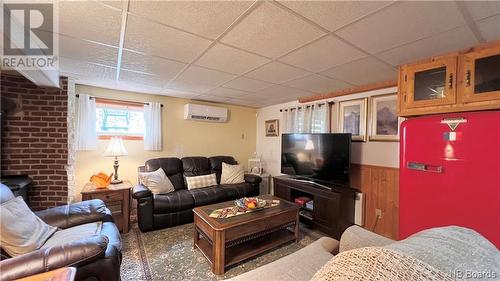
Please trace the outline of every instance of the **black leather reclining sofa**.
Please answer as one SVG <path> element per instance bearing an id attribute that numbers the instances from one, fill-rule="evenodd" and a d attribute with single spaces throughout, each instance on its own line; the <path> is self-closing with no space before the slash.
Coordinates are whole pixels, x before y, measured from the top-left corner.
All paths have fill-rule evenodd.
<path id="1" fill-rule="evenodd" d="M 223 162 L 231 165 L 238 164 L 232 156 L 216 156 L 214 157 L 186 157 L 181 159 L 177 158 L 157 158 L 146 161 L 145 166 L 139 167 L 139 172 L 150 172 L 162 168 L 172 183 L 175 189 L 174 192 L 163 194 L 154 194 L 145 186 L 140 184 L 134 187 L 132 196 L 137 200 L 137 209 L 138 223 L 140 230 L 144 232 L 178 225 L 188 223 L 193 221 L 193 213 L 192 209 L 196 207 L 220 202 L 233 200 L 238 198 L 258 195 L 261 178 L 255 175 L 245 174 L 245 183 L 221 185 L 220 181 Z M 198 189 L 188 190 L 185 181 L 185 177 L 204 175 L 215 173 L 217 178 L 217 185 Z"/>

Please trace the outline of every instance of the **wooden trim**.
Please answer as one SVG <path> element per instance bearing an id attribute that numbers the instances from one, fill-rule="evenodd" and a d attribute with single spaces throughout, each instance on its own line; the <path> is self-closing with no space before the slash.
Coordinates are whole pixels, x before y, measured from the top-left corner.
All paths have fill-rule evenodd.
<path id="1" fill-rule="evenodd" d="M 326 94 L 299 98 L 299 103 L 304 103 L 326 99 L 358 93 L 376 90 L 386 88 L 397 86 L 397 80 L 388 80 L 386 81 L 373 83 L 361 86 L 357 86 L 341 90 L 336 91 Z"/>
<path id="2" fill-rule="evenodd" d="M 139 136 L 125 135 L 99 135 L 98 138 L 100 140 L 108 140 L 114 137 L 119 137 L 123 140 L 143 140 L 144 138 L 143 136 Z"/>

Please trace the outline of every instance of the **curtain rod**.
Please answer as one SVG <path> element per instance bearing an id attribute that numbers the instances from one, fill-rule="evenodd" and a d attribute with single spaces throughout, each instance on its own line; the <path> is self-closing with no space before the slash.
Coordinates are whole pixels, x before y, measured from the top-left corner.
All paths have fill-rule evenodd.
<path id="1" fill-rule="evenodd" d="M 134 101 L 130 101 L 114 99 L 104 98 L 92 96 L 89 97 L 92 99 L 99 99 L 111 101 L 120 102 L 132 103 L 145 105 L 149 105 L 149 103 L 140 102 Z M 79 94 L 76 94 L 76 97 L 79 98 Z M 163 104 L 160 104 L 161 107 L 163 107 Z"/>
<path id="2" fill-rule="evenodd" d="M 329 106 L 333 105 L 336 102 L 330 101 L 328 102 L 323 103 L 315 104 L 319 107 L 323 105 L 327 105 L 326 104 Z M 290 110 L 298 109 L 302 109 L 302 107 L 309 108 L 315 105 L 305 105 L 303 106 L 299 106 L 295 108 L 290 108 Z M 289 110 L 287 109 L 280 109 L 280 112 L 287 111 Z"/>

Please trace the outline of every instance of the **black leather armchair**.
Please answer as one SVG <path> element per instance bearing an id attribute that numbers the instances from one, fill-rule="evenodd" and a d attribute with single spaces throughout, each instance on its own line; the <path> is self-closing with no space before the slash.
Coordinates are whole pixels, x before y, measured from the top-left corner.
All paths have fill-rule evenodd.
<path id="1" fill-rule="evenodd" d="M 137 210 L 138 224 L 141 231 L 148 231 L 183 224 L 188 223 L 193 221 L 193 208 L 199 206 L 237 199 L 238 198 L 258 195 L 259 191 L 259 186 L 262 179 L 259 176 L 247 174 L 244 178 L 246 182 L 238 184 L 229 184 L 221 185 L 220 180 L 222 168 L 222 162 L 233 165 L 237 163 L 233 157 L 227 156 L 216 156 L 211 158 L 201 157 L 186 157 L 181 159 L 175 158 L 159 158 L 146 161 L 145 166 L 139 167 L 139 172 L 152 171 L 162 168 L 174 186 L 175 191 L 167 194 L 154 194 L 145 186 L 140 184 L 134 187 L 132 195 L 137 201 Z M 215 172 L 218 184 L 215 186 L 191 190 L 187 189 L 184 179 L 185 176 L 194 176 L 210 174 Z"/>
<path id="2" fill-rule="evenodd" d="M 103 221 L 100 233 L 79 240 L 41 249 L 11 258 L 2 248 L 0 266 L 0 280 L 11 280 L 25 277 L 67 266 L 77 267 L 76 280 L 120 281 L 121 250 L 122 246 L 120 234 L 113 220 L 110 212 L 102 200 L 90 200 L 74 204 L 49 209 L 34 213 L 48 224 L 62 229 L 66 229 L 79 225 L 94 222 Z M 0 204 L 14 198 L 9 188 L 0 184 Z"/>

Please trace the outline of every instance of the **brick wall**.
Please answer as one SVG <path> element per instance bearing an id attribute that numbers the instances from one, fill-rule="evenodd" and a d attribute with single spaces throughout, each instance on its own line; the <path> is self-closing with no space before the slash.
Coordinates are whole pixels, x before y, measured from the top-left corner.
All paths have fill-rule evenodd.
<path id="1" fill-rule="evenodd" d="M 34 182 L 29 193 L 30 207 L 35 210 L 66 204 L 68 193 L 67 175 L 65 167 L 68 161 L 67 107 L 67 78 L 60 78 L 61 88 L 45 88 L 39 87 L 23 77 L 2 73 L 1 80 L 2 111 L 8 111 L 2 115 L 1 128 L 1 175 L 24 174 L 30 175 Z"/>

